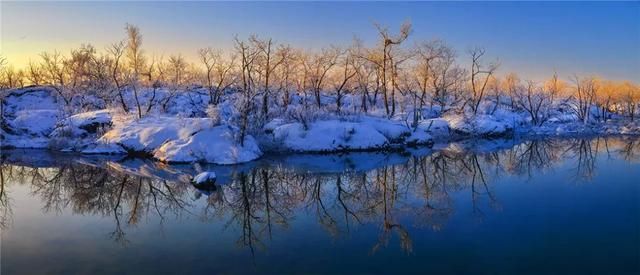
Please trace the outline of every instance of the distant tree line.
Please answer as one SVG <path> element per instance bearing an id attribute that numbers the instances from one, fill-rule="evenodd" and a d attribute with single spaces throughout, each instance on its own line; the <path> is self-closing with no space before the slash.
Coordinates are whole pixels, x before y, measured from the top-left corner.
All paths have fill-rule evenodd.
<path id="1" fill-rule="evenodd" d="M 581 120 L 588 121 L 594 106 L 598 108 L 603 120 L 612 112 L 635 119 L 640 101 L 640 86 L 628 81 L 611 81 L 592 76 L 572 76 L 569 81 L 561 80 L 555 72 L 548 80 L 541 82 L 522 79 L 514 72 L 499 76 L 496 72 L 500 63 L 488 59 L 485 49 L 479 47 L 468 50 L 469 64 L 463 64 L 458 59 L 459 55 L 451 46 L 440 40 L 419 42 L 413 45 L 406 43 L 412 32 L 411 23 L 404 23 L 396 33 L 381 25 L 374 25 L 379 35 L 376 45 L 367 46 L 357 39 L 348 47 L 331 46 L 315 50 L 304 50 L 255 35 L 245 38 L 235 37 L 233 49 L 226 52 L 210 47 L 197 50 L 198 60 L 188 61 L 179 53 L 168 57 L 149 55 L 144 49 L 143 37 L 139 28 L 128 23 L 125 28 L 125 38 L 100 50 L 87 43 L 65 54 L 57 51 L 41 53 L 37 61 L 30 61 L 25 68 L 17 69 L 4 58 L 0 58 L 0 88 L 5 89 L 36 85 L 53 86 L 66 105 L 76 95 L 89 95 L 103 99 L 111 106 L 141 118 L 150 111 L 154 104 L 165 104 L 175 95 L 196 87 L 207 90 L 209 106 L 218 106 L 227 94 L 235 94 L 236 106 L 240 112 L 242 125 L 249 123 L 249 114 L 256 115 L 266 122 L 273 114 L 284 113 L 301 117 L 302 113 L 320 110 L 337 114 L 378 112 L 390 117 L 406 112 L 414 127 L 420 119 L 422 110 L 436 108 L 441 112 L 494 113 L 501 109 L 524 111 L 530 115 L 532 123 L 539 125 L 549 119 L 549 109 L 564 105 Z M 302 110 L 288 111 L 295 95 L 301 99 Z M 165 89 L 170 95 L 158 103 L 155 96 L 156 89 Z M 133 92 L 133 102 L 125 99 L 124 92 Z M 348 96 L 350 102 L 348 110 L 345 100 Z M 331 97 L 329 104 L 324 101 L 324 97 Z M 152 96 L 140 96 L 143 92 Z"/>

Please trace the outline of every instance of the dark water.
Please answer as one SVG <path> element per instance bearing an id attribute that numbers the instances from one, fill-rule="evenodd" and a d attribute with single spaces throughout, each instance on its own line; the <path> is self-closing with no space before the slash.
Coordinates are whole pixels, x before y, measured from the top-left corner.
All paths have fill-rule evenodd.
<path id="1" fill-rule="evenodd" d="M 481 141 L 439 148 L 414 150 L 409 154 L 362 153 L 326 156 L 271 156 L 260 161 L 239 166 L 168 166 L 148 161 L 110 157 L 81 158 L 38 151 L 3 151 L 1 168 L 0 217 L 2 231 L 0 263 L 2 274 L 85 273 L 270 273 L 507 273 L 576 273 L 640 273 L 640 140 L 629 138 L 530 141 Z M 208 169 L 219 174 L 216 184 L 200 191 L 188 183 L 191 176 Z"/>

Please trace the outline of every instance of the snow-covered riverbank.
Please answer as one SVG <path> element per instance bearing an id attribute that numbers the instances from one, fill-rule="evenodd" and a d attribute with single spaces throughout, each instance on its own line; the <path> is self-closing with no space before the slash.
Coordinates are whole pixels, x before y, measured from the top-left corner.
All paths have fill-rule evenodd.
<path id="1" fill-rule="evenodd" d="M 325 153 L 331 152 L 390 150 L 405 150 L 411 147 L 426 146 L 470 139 L 527 136 L 634 135 L 640 135 L 640 123 L 619 117 L 613 117 L 605 121 L 592 120 L 587 123 L 569 115 L 558 113 L 539 126 L 532 126 L 525 114 L 506 111 L 481 114 L 475 114 L 450 112 L 439 117 L 423 118 L 415 123 L 401 115 L 390 118 L 368 114 L 327 115 L 310 120 L 275 118 L 245 135 L 231 121 L 230 117 L 237 115 L 231 106 L 217 118 L 186 116 L 188 105 L 175 107 L 177 111 L 151 114 L 139 118 L 116 109 L 101 109 L 85 112 L 66 112 L 51 88 L 34 87 L 9 91 L 3 102 L 3 117 L 1 134 L 2 148 L 42 148 L 60 151 L 79 152 L 85 154 L 125 154 L 149 157 L 165 162 L 202 162 L 218 164 L 233 164 L 254 160 L 269 152 Z M 180 106 L 179 99 L 172 104 Z"/>

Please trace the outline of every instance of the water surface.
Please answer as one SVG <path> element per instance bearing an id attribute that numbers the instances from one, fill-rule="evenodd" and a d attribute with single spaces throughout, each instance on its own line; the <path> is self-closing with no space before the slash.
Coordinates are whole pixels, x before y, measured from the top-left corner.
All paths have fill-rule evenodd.
<path id="1" fill-rule="evenodd" d="M 590 139 L 516 141 L 512 140 L 475 141 L 432 148 L 422 148 L 403 153 L 358 153 L 339 155 L 306 155 L 268 156 L 259 161 L 237 166 L 166 165 L 146 160 L 109 156 L 85 157 L 28 150 L 3 151 L 0 168 L 0 225 L 2 230 L 0 268 L 1 274 L 87 273 L 339 273 L 640 273 L 640 140 L 631 138 L 596 138 Z M 188 183 L 191 177 L 201 171 L 215 171 L 218 176 L 216 184 L 199 189 Z"/>

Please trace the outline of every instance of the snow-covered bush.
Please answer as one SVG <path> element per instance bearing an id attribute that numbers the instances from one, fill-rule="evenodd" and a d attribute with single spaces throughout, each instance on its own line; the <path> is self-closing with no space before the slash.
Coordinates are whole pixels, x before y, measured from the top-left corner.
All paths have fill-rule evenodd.
<path id="1" fill-rule="evenodd" d="M 211 119 L 212 125 L 213 126 L 215 126 L 220 125 L 221 121 L 220 110 L 218 106 L 214 105 L 208 105 L 206 110 L 207 116 L 208 117 Z"/>

